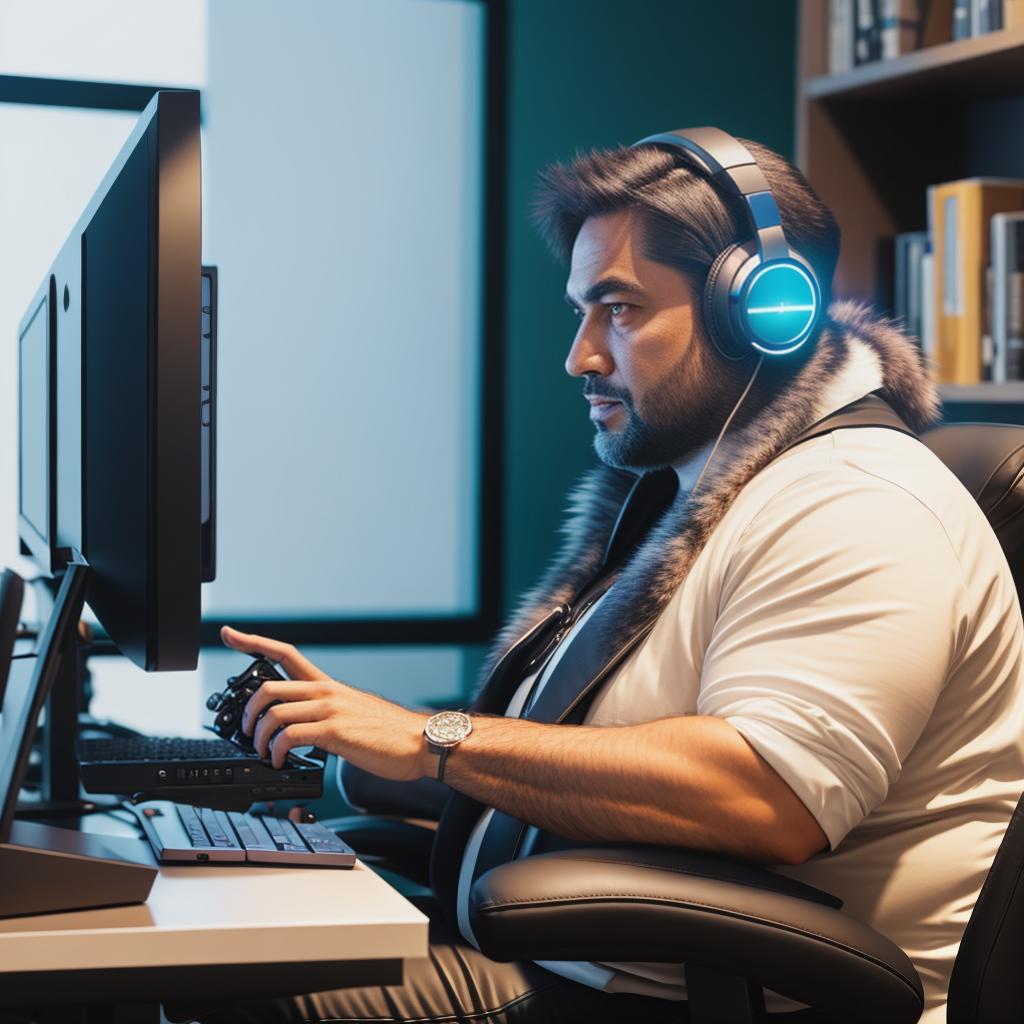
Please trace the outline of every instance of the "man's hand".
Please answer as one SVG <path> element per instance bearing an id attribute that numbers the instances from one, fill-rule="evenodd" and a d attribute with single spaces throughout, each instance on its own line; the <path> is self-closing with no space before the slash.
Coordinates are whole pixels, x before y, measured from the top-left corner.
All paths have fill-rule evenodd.
<path id="1" fill-rule="evenodd" d="M 278 663 L 290 679 L 265 682 L 247 703 L 241 725 L 242 732 L 251 737 L 260 756 L 270 756 L 275 768 L 281 768 L 290 748 L 313 745 L 340 756 L 377 775 L 394 780 L 414 780 L 430 772 L 423 732 L 426 716 L 332 679 L 304 656 L 293 645 L 224 627 L 220 633 L 224 643 L 235 650 L 263 655 Z"/>

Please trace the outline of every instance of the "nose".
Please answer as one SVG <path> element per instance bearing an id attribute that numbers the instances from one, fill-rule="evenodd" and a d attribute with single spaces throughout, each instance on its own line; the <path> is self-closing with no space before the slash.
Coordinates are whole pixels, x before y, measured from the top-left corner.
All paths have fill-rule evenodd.
<path id="1" fill-rule="evenodd" d="M 605 377 L 612 373 L 614 365 L 609 352 L 597 330 L 588 317 L 583 317 L 565 362 L 565 369 L 570 376 L 579 377 L 589 374 L 597 374 Z"/>

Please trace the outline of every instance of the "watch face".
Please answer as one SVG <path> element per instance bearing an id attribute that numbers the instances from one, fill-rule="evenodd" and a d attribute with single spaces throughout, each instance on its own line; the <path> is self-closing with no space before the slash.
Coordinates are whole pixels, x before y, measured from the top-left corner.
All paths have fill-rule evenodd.
<path id="1" fill-rule="evenodd" d="M 454 745 L 464 739 L 472 730 L 472 724 L 469 716 L 461 712 L 447 711 L 433 715 L 427 720 L 424 731 L 428 739 L 432 742 L 442 746 Z"/>

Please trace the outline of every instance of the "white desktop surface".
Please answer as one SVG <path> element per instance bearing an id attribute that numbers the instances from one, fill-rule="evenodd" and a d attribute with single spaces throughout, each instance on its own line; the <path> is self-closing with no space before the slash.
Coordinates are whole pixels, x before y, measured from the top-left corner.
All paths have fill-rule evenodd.
<path id="1" fill-rule="evenodd" d="M 0 919 L 0 979 L 8 972 L 104 969 L 178 965 L 294 963 L 427 957 L 428 919 L 374 872 L 359 862 L 351 869 L 273 868 L 255 865 L 162 867 L 146 904 L 15 918 Z"/>

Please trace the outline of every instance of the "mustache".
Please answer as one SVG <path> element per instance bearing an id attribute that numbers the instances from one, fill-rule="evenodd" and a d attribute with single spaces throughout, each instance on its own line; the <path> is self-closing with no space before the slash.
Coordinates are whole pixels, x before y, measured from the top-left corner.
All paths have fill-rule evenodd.
<path id="1" fill-rule="evenodd" d="M 629 408 L 632 408 L 632 400 L 629 391 L 623 388 L 619 388 L 605 382 L 590 378 L 585 382 L 583 392 L 584 398 L 603 398 L 620 401 Z"/>

